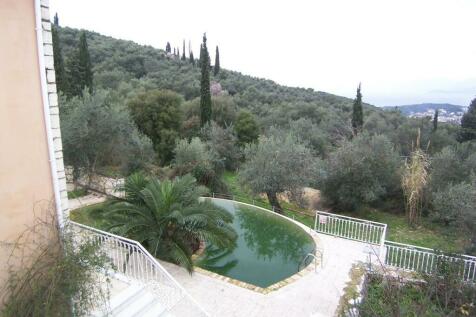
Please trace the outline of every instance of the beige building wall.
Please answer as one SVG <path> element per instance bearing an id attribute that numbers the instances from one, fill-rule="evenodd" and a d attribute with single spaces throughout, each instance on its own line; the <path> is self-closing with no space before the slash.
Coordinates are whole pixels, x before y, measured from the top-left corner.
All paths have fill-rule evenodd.
<path id="1" fill-rule="evenodd" d="M 66 187 L 62 155 L 61 139 L 53 60 L 53 53 L 51 39 L 51 26 L 49 21 L 48 0 L 42 0 L 40 9 L 42 20 L 42 30 L 40 38 L 43 43 L 38 50 L 34 0 L 0 0 L 0 37 L 2 45 L 0 52 L 0 226 L 0 289 L 4 284 L 6 276 L 6 263 L 12 242 L 33 222 L 35 215 L 41 216 L 48 208 L 55 214 L 55 196 L 54 177 L 57 181 L 56 192 L 61 199 L 61 212 L 66 215 L 68 210 Z M 45 114 L 43 102 L 41 72 L 43 72 L 43 86 L 47 90 L 48 121 L 45 121 Z M 56 171 L 51 171 L 48 138 L 52 140 Z M 43 55 L 44 69 L 40 68 L 38 53 Z"/>

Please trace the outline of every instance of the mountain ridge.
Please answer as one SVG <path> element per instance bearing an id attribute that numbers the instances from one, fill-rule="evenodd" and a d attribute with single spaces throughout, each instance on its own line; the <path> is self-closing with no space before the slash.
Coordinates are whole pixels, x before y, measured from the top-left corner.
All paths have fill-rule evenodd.
<path id="1" fill-rule="evenodd" d="M 403 113 L 401 114 L 409 115 L 412 113 L 419 113 L 426 112 L 429 110 L 444 110 L 448 112 L 464 112 L 468 108 L 464 106 L 445 103 L 420 103 L 418 104 L 408 104 L 406 105 L 388 106 L 382 108 L 387 109 L 393 109 L 397 108 Z"/>

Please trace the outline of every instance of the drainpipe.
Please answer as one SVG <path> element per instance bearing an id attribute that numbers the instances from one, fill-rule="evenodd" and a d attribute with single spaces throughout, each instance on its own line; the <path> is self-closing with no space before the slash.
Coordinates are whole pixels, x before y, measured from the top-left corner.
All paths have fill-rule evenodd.
<path id="1" fill-rule="evenodd" d="M 38 62 L 40 75 L 40 79 L 44 117 L 47 139 L 50 167 L 53 184 L 55 203 L 58 224 L 60 229 L 62 229 L 64 224 L 58 178 L 57 173 L 57 169 L 53 139 L 51 128 L 51 120 L 50 115 L 48 93 L 47 89 L 46 70 L 44 60 L 43 38 L 41 8 L 41 0 L 35 0 L 36 37 L 37 41 Z"/>

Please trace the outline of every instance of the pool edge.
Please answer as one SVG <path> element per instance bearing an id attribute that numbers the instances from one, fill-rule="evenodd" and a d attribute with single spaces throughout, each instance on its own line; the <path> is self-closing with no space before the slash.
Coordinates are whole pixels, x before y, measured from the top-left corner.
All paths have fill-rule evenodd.
<path id="1" fill-rule="evenodd" d="M 225 282 L 230 284 L 256 292 L 266 295 L 267 294 L 282 288 L 298 280 L 310 272 L 315 270 L 311 266 L 312 260 L 308 265 L 298 272 L 265 288 L 216 273 L 197 266 L 193 269 L 198 272 L 205 275 Z M 283 218 L 293 223 L 302 229 L 311 237 L 315 244 L 317 250 L 322 244 L 318 237 L 316 232 L 309 227 L 297 221 L 286 216 L 272 211 L 262 207 L 229 199 L 210 197 L 201 197 L 206 199 L 231 201 L 235 203 L 257 208 Z M 319 260 L 317 264 L 318 267 L 324 265 Z"/>

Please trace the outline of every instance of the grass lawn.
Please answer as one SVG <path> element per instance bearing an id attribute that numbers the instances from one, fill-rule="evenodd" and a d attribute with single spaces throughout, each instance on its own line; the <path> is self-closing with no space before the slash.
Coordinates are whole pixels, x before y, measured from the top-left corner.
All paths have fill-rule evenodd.
<path id="1" fill-rule="evenodd" d="M 73 221 L 103 230 L 107 229 L 105 223 L 102 212 L 103 212 L 106 202 L 96 204 L 77 209 L 70 212 L 70 219 Z"/>
<path id="2" fill-rule="evenodd" d="M 450 252 L 463 252 L 465 245 L 469 244 L 469 239 L 455 231 L 438 224 L 432 222 L 424 217 L 420 226 L 416 228 L 410 227 L 407 223 L 406 217 L 402 214 L 394 214 L 375 209 L 367 208 L 357 214 L 352 216 L 374 221 L 381 222 L 387 224 L 387 240 L 403 243 L 411 244 Z"/>
<path id="3" fill-rule="evenodd" d="M 424 218 L 421 225 L 417 228 L 413 228 L 408 225 L 404 215 L 386 212 L 377 209 L 365 208 L 360 211 L 355 213 L 343 213 L 350 216 L 388 224 L 387 225 L 387 239 L 391 241 L 410 244 L 452 252 L 462 252 L 465 246 L 469 241 L 466 237 L 437 224 L 430 222 L 428 219 Z M 237 179 L 236 173 L 230 172 L 226 172 L 223 176 L 223 180 L 226 184 L 231 194 L 239 196 L 241 201 L 249 201 L 266 208 L 271 208 L 268 202 L 265 198 L 253 197 L 250 190 L 242 187 Z M 290 203 L 282 202 L 282 207 L 287 208 L 285 215 L 312 227 L 314 226 L 314 217 L 289 210 L 289 209 L 303 211 L 303 210 L 294 204 Z"/>
<path id="4" fill-rule="evenodd" d="M 68 198 L 68 199 L 72 199 L 82 197 L 88 194 L 86 189 L 82 188 L 78 188 L 67 192 Z"/>

